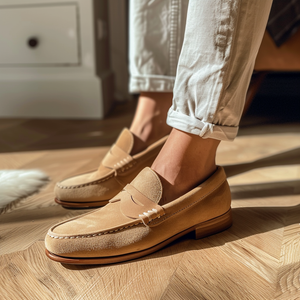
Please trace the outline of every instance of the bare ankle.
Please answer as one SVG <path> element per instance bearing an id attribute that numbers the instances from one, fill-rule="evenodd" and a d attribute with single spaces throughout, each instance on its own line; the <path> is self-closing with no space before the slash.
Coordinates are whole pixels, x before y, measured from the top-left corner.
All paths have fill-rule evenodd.
<path id="1" fill-rule="evenodd" d="M 215 172 L 216 168 L 215 159 L 216 151 L 220 141 L 209 139 L 203 139 L 200 137 L 183 132 L 176 129 L 172 131 L 170 136 L 165 145 L 154 162 L 152 168 L 161 178 L 164 191 L 164 195 L 161 204 L 165 204 L 181 196 L 204 181 Z"/>
<path id="2" fill-rule="evenodd" d="M 143 150 L 148 146 L 170 133 L 171 129 L 166 123 L 166 119 L 168 110 L 171 104 L 172 98 L 172 93 L 141 93 L 138 104 L 134 118 L 130 128 L 130 131 L 134 134 L 135 138 L 135 142 L 131 154 L 135 154 Z"/>

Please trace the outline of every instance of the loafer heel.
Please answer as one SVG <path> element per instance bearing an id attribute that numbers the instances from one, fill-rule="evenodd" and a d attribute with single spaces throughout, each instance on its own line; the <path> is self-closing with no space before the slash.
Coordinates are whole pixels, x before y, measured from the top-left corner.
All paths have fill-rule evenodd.
<path id="1" fill-rule="evenodd" d="M 199 239 L 202 238 L 218 233 L 227 229 L 232 226 L 232 216 L 231 209 L 229 209 L 226 213 L 220 216 L 210 220 L 202 223 L 195 226 L 195 239 Z"/>

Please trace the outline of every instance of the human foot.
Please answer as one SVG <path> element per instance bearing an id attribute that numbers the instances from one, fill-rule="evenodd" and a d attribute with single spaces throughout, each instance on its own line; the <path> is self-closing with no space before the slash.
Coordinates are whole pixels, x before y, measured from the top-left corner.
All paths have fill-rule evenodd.
<path id="1" fill-rule="evenodd" d="M 217 168 L 215 162 L 216 151 L 220 141 L 213 139 L 202 139 L 201 137 L 174 129 L 173 129 L 166 143 L 153 163 L 151 167 L 160 177 L 164 190 L 164 194 L 161 203 L 166 204 L 184 194 L 205 180 L 214 173 Z"/>

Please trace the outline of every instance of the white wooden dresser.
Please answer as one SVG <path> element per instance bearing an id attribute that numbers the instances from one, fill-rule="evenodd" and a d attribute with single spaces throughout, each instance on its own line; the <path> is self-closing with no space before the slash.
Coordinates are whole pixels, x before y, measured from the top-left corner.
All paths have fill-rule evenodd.
<path id="1" fill-rule="evenodd" d="M 108 32 L 108 8 L 107 0 L 0 0 L 0 117 L 57 118 L 103 118 L 112 104 L 113 86 L 113 74 L 110 67 Z"/>

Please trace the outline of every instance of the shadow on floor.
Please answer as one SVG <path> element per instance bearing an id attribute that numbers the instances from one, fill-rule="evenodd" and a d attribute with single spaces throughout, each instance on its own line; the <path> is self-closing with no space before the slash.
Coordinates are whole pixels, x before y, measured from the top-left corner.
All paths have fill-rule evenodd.
<path id="1" fill-rule="evenodd" d="M 227 177 L 231 177 L 251 170 L 264 167 L 276 166 L 285 165 L 289 165 L 300 164 L 300 148 L 295 148 L 297 149 L 292 149 L 288 151 L 270 156 L 250 162 L 223 166 L 225 170 Z"/>

